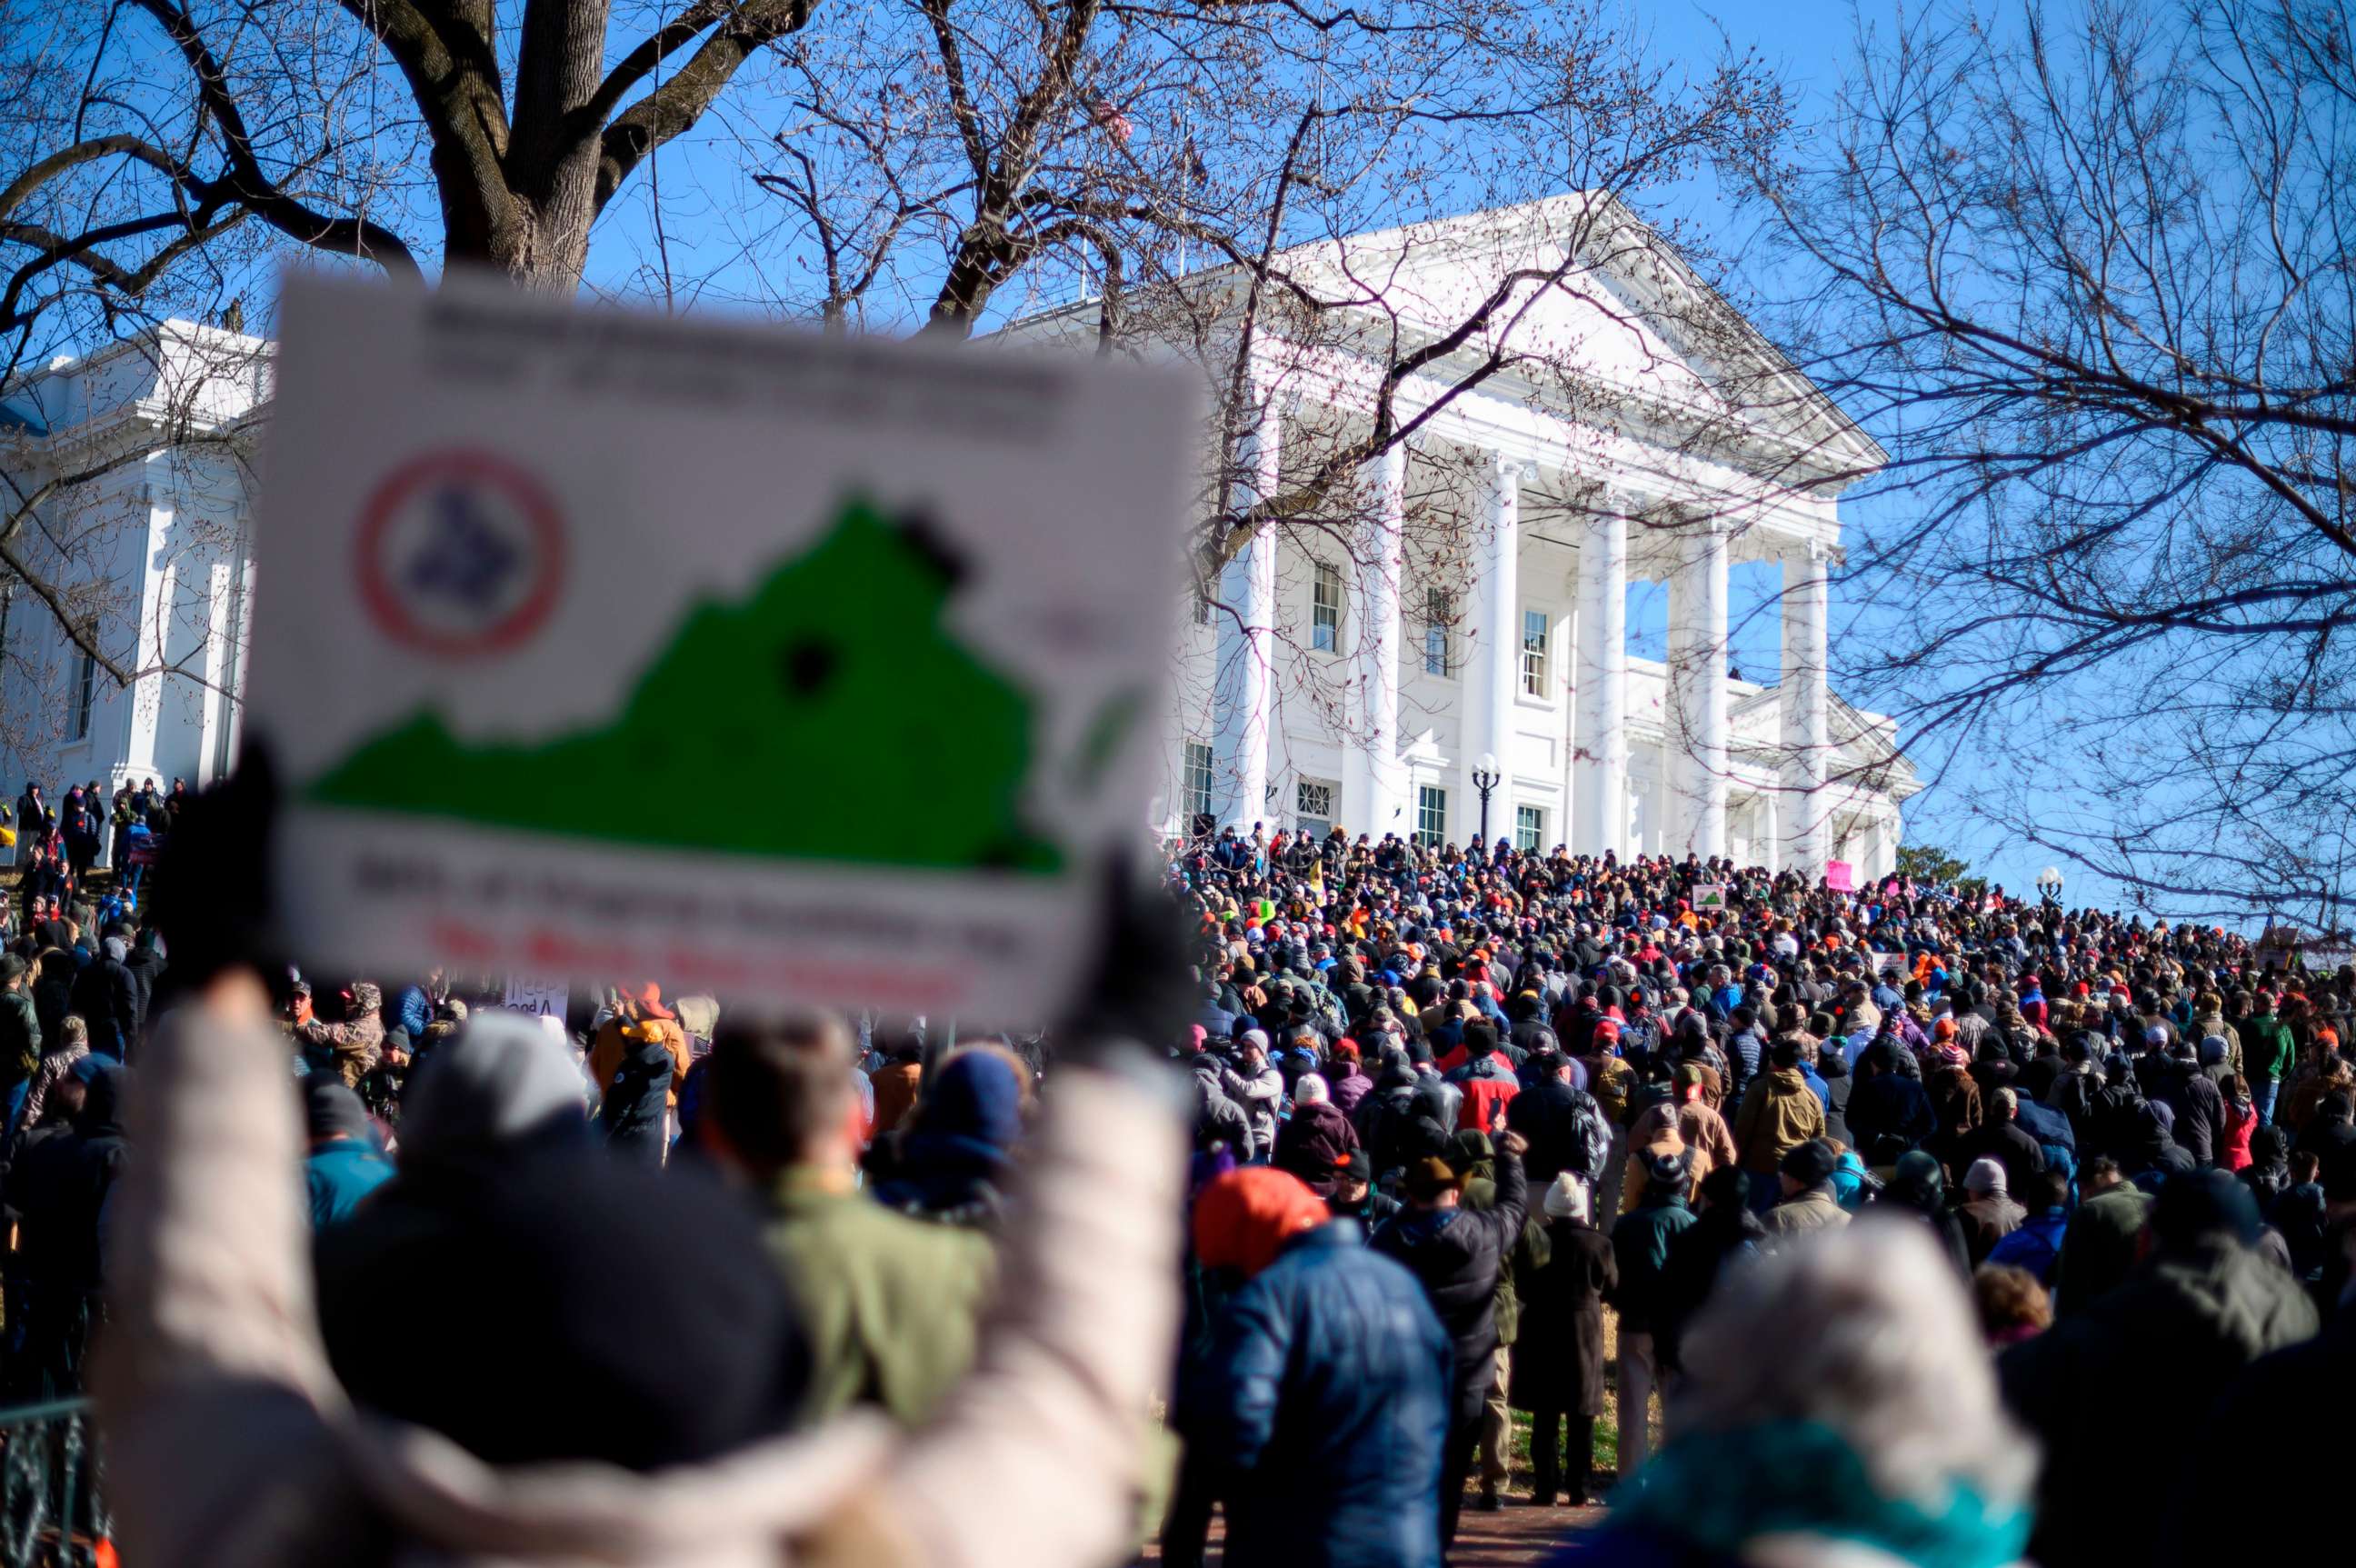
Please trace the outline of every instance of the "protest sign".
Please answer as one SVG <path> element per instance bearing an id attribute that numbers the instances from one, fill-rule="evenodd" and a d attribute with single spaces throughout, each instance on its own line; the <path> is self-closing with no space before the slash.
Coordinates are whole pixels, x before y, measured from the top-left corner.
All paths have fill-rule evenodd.
<path id="1" fill-rule="evenodd" d="M 564 1019 L 569 1001 L 569 986 L 562 981 L 541 976 L 510 975 L 506 982 L 502 1004 L 506 1009 L 539 1015 Z"/>
<path id="2" fill-rule="evenodd" d="M 1197 389 L 1175 372 L 578 309 L 459 280 L 432 295 L 298 278 L 287 286 L 255 552 L 265 565 L 253 627 L 249 733 L 273 746 L 286 789 L 280 905 L 312 961 L 394 973 L 435 962 L 597 983 L 641 976 L 747 1000 L 861 1005 L 1009 1022 L 1051 1014 L 1088 959 L 1102 854 L 1144 820 L 1199 420 Z"/>
<path id="3" fill-rule="evenodd" d="M 1723 913 L 1728 907 L 1727 888 L 1722 885 L 1696 884 L 1692 890 L 1691 905 L 1695 912 Z"/>
<path id="4" fill-rule="evenodd" d="M 1848 863 L 1835 860 L 1827 862 L 1825 880 L 1827 887 L 1837 891 L 1853 891 L 1853 866 Z"/>

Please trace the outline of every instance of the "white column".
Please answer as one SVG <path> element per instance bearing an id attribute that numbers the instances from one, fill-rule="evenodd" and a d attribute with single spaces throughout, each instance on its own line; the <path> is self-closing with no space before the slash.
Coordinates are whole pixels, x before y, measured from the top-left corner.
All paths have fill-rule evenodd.
<path id="1" fill-rule="evenodd" d="M 1728 538 L 1721 524 L 1708 519 L 1680 531 L 1676 542 L 1681 558 L 1670 579 L 1666 763 L 1671 785 L 1670 853 L 1680 857 L 1691 852 L 1706 858 L 1725 854 L 1728 787 Z"/>
<path id="2" fill-rule="evenodd" d="M 1579 607 L 1573 694 L 1577 714 L 1576 747 L 1570 758 L 1573 805 L 1569 841 L 1575 854 L 1628 854 L 1629 777 L 1626 729 L 1626 652 L 1627 526 L 1620 497 L 1608 499 L 1604 513 L 1587 520 L 1580 542 L 1578 570 Z"/>
<path id="3" fill-rule="evenodd" d="M 1350 658 L 1350 680 L 1355 724 L 1344 758 L 1342 820 L 1352 832 L 1369 832 L 1378 843 L 1386 832 L 1408 832 L 1414 826 L 1400 814 L 1400 770 L 1398 755 L 1405 447 L 1394 445 L 1369 466 L 1370 493 L 1364 515 L 1354 532 L 1354 554 L 1360 602 Z"/>
<path id="4" fill-rule="evenodd" d="M 1467 746 L 1467 772 L 1483 753 L 1494 756 L 1497 777 L 1490 800 L 1487 843 L 1511 833 L 1513 757 L 1515 730 L 1515 705 L 1520 687 L 1521 618 L 1518 586 L 1518 490 L 1525 465 L 1517 459 L 1495 454 L 1492 468 L 1491 515 L 1480 591 L 1481 656 L 1485 667 L 1479 721 Z M 1477 789 L 1466 797 L 1467 840 L 1480 832 L 1481 806 Z"/>
<path id="5" fill-rule="evenodd" d="M 1822 877 L 1829 852 L 1830 798 L 1824 789 L 1829 764 L 1828 654 L 1829 552 L 1820 542 L 1809 541 L 1805 547 L 1783 557 L 1782 675 L 1779 707 L 1783 756 L 1781 770 L 1785 863 L 1812 880 Z"/>
<path id="6" fill-rule="evenodd" d="M 1248 833 L 1255 822 L 1271 820 L 1266 797 L 1273 693 L 1272 648 L 1276 614 L 1276 537 L 1263 527 L 1221 573 L 1215 619 L 1214 810 L 1220 822 Z M 1234 504 L 1239 510 L 1276 492 L 1281 451 L 1280 413 L 1262 389 L 1254 386 L 1255 417 L 1237 440 Z"/>

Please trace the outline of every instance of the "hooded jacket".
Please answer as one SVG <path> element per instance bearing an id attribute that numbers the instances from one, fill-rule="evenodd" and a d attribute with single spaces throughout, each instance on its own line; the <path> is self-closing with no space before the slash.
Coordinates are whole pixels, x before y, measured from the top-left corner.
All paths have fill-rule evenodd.
<path id="1" fill-rule="evenodd" d="M 1754 1082 L 1741 1102 L 1732 1130 L 1739 1165 L 1748 1172 L 1774 1175 L 1783 1155 L 1799 1144 L 1822 1135 L 1825 1124 L 1824 1107 L 1796 1067 L 1773 1069 Z"/>
<path id="2" fill-rule="evenodd" d="M 1272 1164 L 1298 1177 L 1321 1199 L 1331 1199 L 1339 1185 L 1335 1169 L 1360 1147 L 1356 1132 L 1341 1110 L 1328 1101 L 1298 1104 L 1293 1114 L 1278 1132 Z"/>
<path id="3" fill-rule="evenodd" d="M 1459 1377 L 1456 1407 L 1460 1413 L 1483 1402 L 1488 1380 L 1472 1374 L 1490 1361 L 1498 1342 L 1494 1309 L 1502 1270 L 1522 1230 L 1526 1211 L 1526 1183 L 1520 1159 L 1500 1153 L 1496 1158 L 1494 1207 L 1478 1211 L 1460 1205 L 1451 1208 L 1408 1209 L 1386 1224 L 1373 1240 L 1374 1250 L 1400 1262 L 1421 1283 L 1453 1346 Z"/>
<path id="4" fill-rule="evenodd" d="M 1206 1386 L 1191 1393 L 1188 1437 L 1221 1471 L 1228 1521 L 1225 1558 L 1239 1567 L 1432 1568 L 1440 1562 L 1438 1493 L 1450 1413 L 1454 1348 L 1414 1274 L 1363 1244 L 1355 1223 L 1339 1219 L 1298 1234 L 1228 1302 L 1204 1371 Z"/>
<path id="5" fill-rule="evenodd" d="M 1004 1268 L 1026 1288 L 1001 1298 L 983 1331 L 974 1369 L 922 1432 L 897 1436 L 881 1417 L 853 1415 L 701 1462 L 638 1474 L 602 1461 L 502 1467 L 417 1424 L 359 1410 L 329 1368 L 315 1312 L 298 1183 L 301 1133 L 279 1039 L 264 1020 L 229 1026 L 189 1008 L 169 1022 L 148 1048 L 133 1166 L 114 1219 L 113 1328 L 98 1353 L 97 1390 L 109 1409 L 108 1484 L 126 1558 L 183 1568 L 275 1568 L 373 1557 L 468 1568 L 756 1568 L 821 1549 L 881 1563 L 958 1563 L 969 1568 L 1069 1568 L 1119 1558 L 1132 1543 L 1149 1395 L 1166 1380 L 1178 1309 L 1169 1261 L 1177 1255 L 1183 1137 L 1163 1098 L 1114 1072 L 1067 1062 L 1033 1148 L 1044 1200 L 1009 1229 Z M 679 1351 L 659 1323 L 637 1327 L 667 1360 Z M 587 1280 L 616 1266 L 611 1252 L 592 1257 Z"/>
<path id="6" fill-rule="evenodd" d="M 384 1028 L 380 1014 L 381 992 L 373 983 L 360 982 L 352 986 L 351 1016 L 333 1025 L 315 1019 L 295 1028 L 295 1037 L 312 1050 L 327 1053 L 328 1060 L 315 1060 L 315 1068 L 334 1067 L 348 1086 L 355 1089 L 381 1058 Z"/>

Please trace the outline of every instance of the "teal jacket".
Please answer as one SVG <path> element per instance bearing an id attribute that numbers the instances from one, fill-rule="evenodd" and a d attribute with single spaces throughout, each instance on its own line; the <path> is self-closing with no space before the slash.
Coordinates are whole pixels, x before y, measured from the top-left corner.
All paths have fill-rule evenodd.
<path id="1" fill-rule="evenodd" d="M 305 1175 L 313 1229 L 318 1230 L 348 1217 L 360 1201 L 394 1175 L 391 1164 L 368 1142 L 359 1138 L 347 1138 L 323 1144 L 305 1160 Z"/>
<path id="2" fill-rule="evenodd" d="M 1664 1286 L 1664 1273 L 1672 1238 L 1697 1222 L 1697 1218 L 1682 1197 L 1647 1194 L 1644 1202 L 1617 1219 L 1611 1233 L 1620 1283 L 1611 1300 L 1619 1312 L 1621 1332 L 1651 1332 L 1668 1305 Z"/>

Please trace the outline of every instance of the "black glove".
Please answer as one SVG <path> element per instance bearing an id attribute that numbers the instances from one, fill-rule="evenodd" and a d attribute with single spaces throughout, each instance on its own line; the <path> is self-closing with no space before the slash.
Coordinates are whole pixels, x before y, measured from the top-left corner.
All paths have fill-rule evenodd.
<path id="1" fill-rule="evenodd" d="M 166 938 L 173 980 L 188 987 L 200 987 L 225 968 L 246 963 L 270 974 L 272 959 L 281 951 L 271 908 L 273 827 L 280 790 L 270 750 L 258 737 L 248 736 L 236 773 L 191 799 L 178 813 L 157 860 L 150 915 Z"/>
<path id="2" fill-rule="evenodd" d="M 1069 1015 L 1056 1031 L 1064 1060 L 1086 1058 L 1105 1066 L 1116 1056 L 1157 1063 L 1183 1038 L 1200 990 L 1190 971 L 1193 923 L 1163 887 L 1141 878 L 1129 856 L 1117 854 L 1107 867 L 1099 905 L 1101 942 L 1087 978 Z"/>

